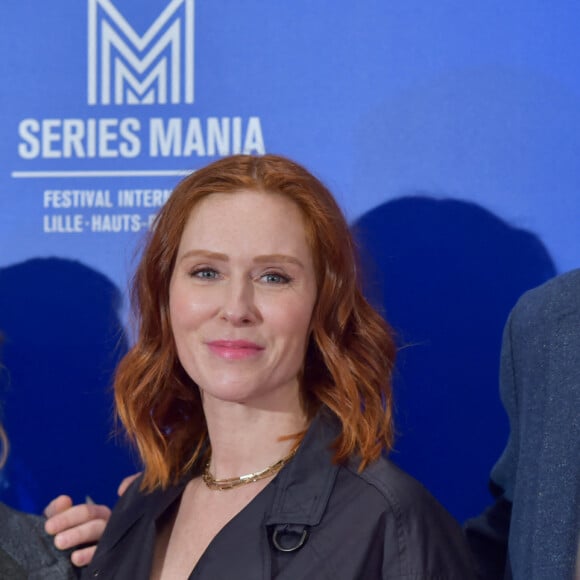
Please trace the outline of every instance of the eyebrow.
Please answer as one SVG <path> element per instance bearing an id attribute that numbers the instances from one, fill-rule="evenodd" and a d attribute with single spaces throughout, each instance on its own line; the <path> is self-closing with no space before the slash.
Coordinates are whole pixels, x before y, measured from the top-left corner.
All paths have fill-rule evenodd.
<path id="1" fill-rule="evenodd" d="M 262 255 L 255 257 L 253 261 L 257 263 L 279 262 L 295 264 L 304 270 L 304 264 L 298 259 L 292 256 L 284 254 L 268 254 L 266 255 Z M 180 258 L 180 261 L 193 257 L 201 257 L 213 260 L 228 262 L 229 258 L 226 254 L 199 249 L 195 249 L 187 252 Z"/>
<path id="2" fill-rule="evenodd" d="M 295 257 L 283 254 L 272 254 L 268 255 L 257 256 L 253 261 L 257 263 L 274 262 L 282 262 L 291 263 L 296 265 L 304 269 L 304 264 L 300 260 Z"/>
<path id="3" fill-rule="evenodd" d="M 208 250 L 195 249 L 187 252 L 181 256 L 180 261 L 184 260 L 191 257 L 202 257 L 215 260 L 222 261 L 228 261 L 228 257 L 226 254 L 208 251 Z"/>

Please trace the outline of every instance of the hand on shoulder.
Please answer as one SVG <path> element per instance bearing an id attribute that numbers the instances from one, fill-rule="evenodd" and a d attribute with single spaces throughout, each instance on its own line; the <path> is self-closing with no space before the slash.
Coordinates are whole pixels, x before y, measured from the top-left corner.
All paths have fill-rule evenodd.
<path id="1" fill-rule="evenodd" d="M 44 514 L 47 519 L 45 523 L 45 531 L 54 537 L 54 545 L 61 550 L 72 550 L 71 559 L 72 563 L 79 567 L 88 565 L 91 561 L 95 552 L 97 544 L 103 533 L 112 511 L 108 506 L 95 504 L 89 501 L 83 504 L 73 505 L 72 499 L 66 495 L 61 495 L 51 501 L 45 509 Z M 123 479 L 118 489 L 118 495 L 122 496 L 130 485 L 141 473 L 137 473 Z"/>
<path id="2" fill-rule="evenodd" d="M 72 549 L 71 560 L 75 566 L 84 566 L 90 563 L 96 549 L 96 545 L 102 535 L 111 513 L 110 508 L 104 505 L 99 505 L 87 502 L 83 504 L 74 505 L 70 496 L 62 495 L 51 501 L 44 511 L 47 520 L 45 524 L 45 531 L 54 537 L 54 545 L 61 550 Z"/>

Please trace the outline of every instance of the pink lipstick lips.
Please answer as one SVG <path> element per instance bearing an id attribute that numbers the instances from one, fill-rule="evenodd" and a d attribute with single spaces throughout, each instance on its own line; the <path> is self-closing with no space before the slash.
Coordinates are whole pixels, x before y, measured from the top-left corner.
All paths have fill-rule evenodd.
<path id="1" fill-rule="evenodd" d="M 249 341 L 239 340 L 215 340 L 207 343 L 208 346 L 211 352 L 222 358 L 230 360 L 241 360 L 254 357 L 264 350 L 264 348 L 257 344 Z"/>

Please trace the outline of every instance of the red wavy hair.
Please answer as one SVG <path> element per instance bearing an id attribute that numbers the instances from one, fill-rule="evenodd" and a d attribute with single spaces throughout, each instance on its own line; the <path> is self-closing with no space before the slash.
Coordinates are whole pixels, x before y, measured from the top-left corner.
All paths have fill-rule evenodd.
<path id="1" fill-rule="evenodd" d="M 339 420 L 343 429 L 334 444 L 335 462 L 342 462 L 356 453 L 361 457 L 361 469 L 378 458 L 383 449 L 390 450 L 393 442 L 391 377 L 395 354 L 395 347 L 390 327 L 363 297 L 358 280 L 356 252 L 348 224 L 332 195 L 322 183 L 301 166 L 283 157 L 272 155 L 261 156 L 235 155 L 215 162 L 185 178 L 176 188 L 158 215 L 134 279 L 132 299 L 139 324 L 137 342 L 118 366 L 115 382 L 117 412 L 131 439 L 136 443 L 144 463 L 143 489 L 149 490 L 170 484 L 186 473 L 199 458 L 208 436 L 199 390 L 180 364 L 173 339 L 169 313 L 169 286 L 182 233 L 192 211 L 201 199 L 214 193 L 235 193 L 245 189 L 284 195 L 301 209 L 317 276 L 317 300 L 313 311 L 312 330 L 301 379 L 301 397 L 306 416 L 311 420 L 321 407 L 327 407 Z"/>

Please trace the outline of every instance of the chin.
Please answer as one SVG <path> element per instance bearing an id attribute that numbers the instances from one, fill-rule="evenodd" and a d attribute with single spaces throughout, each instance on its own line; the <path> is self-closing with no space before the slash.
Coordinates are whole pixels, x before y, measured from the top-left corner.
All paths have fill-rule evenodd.
<path id="1" fill-rule="evenodd" d="M 230 381 L 229 383 L 220 385 L 221 384 L 215 384 L 209 387 L 202 389 L 205 395 L 224 402 L 243 403 L 254 397 L 259 395 L 253 389 L 247 388 L 247 386 L 232 384 Z"/>

